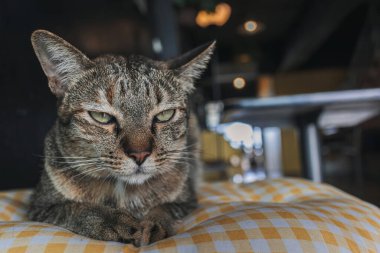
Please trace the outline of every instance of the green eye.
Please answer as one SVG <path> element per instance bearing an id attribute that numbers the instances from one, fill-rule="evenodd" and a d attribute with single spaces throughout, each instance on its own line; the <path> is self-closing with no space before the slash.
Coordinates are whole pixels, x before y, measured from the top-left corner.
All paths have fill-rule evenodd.
<path id="1" fill-rule="evenodd" d="M 114 117 L 108 114 L 103 112 L 99 112 L 91 111 L 89 113 L 92 118 L 99 123 L 103 124 L 107 124 L 111 123 L 114 119 Z"/>
<path id="2" fill-rule="evenodd" d="M 170 110 L 166 110 L 156 115 L 155 118 L 157 121 L 158 122 L 166 122 L 170 120 L 173 116 L 175 112 L 175 110 L 173 109 L 168 109 Z"/>

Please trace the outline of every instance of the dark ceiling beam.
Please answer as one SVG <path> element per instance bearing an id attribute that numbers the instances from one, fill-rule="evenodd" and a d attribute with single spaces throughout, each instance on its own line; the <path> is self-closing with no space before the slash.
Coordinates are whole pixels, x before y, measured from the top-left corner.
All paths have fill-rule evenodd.
<path id="1" fill-rule="evenodd" d="M 300 26 L 295 33 L 294 37 L 290 41 L 281 64 L 280 63 L 279 71 L 288 71 L 297 68 L 307 61 L 321 46 L 338 27 L 347 15 L 351 13 L 357 6 L 369 0 L 313 0 L 310 4 L 305 14 L 304 19 L 300 22 Z"/>

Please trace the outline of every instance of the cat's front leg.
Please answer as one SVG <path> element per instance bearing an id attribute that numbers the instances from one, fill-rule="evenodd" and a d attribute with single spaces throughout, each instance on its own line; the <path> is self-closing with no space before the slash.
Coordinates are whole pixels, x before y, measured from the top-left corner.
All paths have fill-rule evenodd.
<path id="1" fill-rule="evenodd" d="M 139 231 L 135 235 L 134 242 L 135 246 L 143 246 L 166 238 L 175 234 L 174 226 L 177 221 L 181 219 L 187 215 L 196 208 L 197 203 L 195 202 L 185 202 L 179 203 L 175 202 L 171 203 L 167 203 L 156 207 L 150 210 L 147 215 L 145 215 L 141 221 L 139 227 Z"/>
<path id="2" fill-rule="evenodd" d="M 69 201 L 59 203 L 32 203 L 28 214 L 30 219 L 36 221 L 49 223 L 63 227 L 76 233 L 84 236 L 99 240 L 112 241 L 116 241 L 128 243 L 133 242 L 137 232 L 139 228 L 139 221 L 123 209 L 118 209 L 86 203 L 81 203 Z"/>

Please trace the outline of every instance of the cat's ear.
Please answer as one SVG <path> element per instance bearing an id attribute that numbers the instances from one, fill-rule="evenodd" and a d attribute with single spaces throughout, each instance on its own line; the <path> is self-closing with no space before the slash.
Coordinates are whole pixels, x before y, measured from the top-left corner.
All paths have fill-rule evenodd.
<path id="1" fill-rule="evenodd" d="M 49 82 L 49 86 L 52 92 L 58 97 L 62 97 L 70 84 L 74 80 L 82 73 L 82 71 L 92 66 L 93 62 L 77 49 L 66 41 L 54 34 L 44 30 L 37 30 L 32 33 L 31 39 L 34 50 L 41 65 L 43 70 L 47 77 Z"/>
<path id="2" fill-rule="evenodd" d="M 207 67 L 207 65 L 215 48 L 216 41 L 212 41 L 214 42 L 207 43 L 196 48 L 178 57 L 171 60 L 167 61 L 168 68 L 173 70 L 177 76 L 183 80 L 185 84 L 185 90 L 189 91 L 193 90 L 194 86 L 194 81 L 200 77 L 200 76 Z"/>

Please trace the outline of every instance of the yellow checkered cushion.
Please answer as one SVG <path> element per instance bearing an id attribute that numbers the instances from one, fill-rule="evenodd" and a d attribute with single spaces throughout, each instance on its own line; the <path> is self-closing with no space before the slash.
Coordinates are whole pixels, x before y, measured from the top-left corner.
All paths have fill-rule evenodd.
<path id="1" fill-rule="evenodd" d="M 0 252 L 11 252 L 15 253 L 28 252 L 86 252 L 90 253 L 105 252 L 218 252 L 361 252 L 380 252 L 380 210 L 376 207 L 360 200 L 329 186 L 298 179 L 278 179 L 269 181 L 258 182 L 250 185 L 240 186 L 229 183 L 206 184 L 201 187 L 199 194 L 201 206 L 178 227 L 176 235 L 148 246 L 139 248 L 119 243 L 98 241 L 74 234 L 62 228 L 47 224 L 25 221 L 25 209 L 30 194 L 30 190 L 0 192 Z"/>

